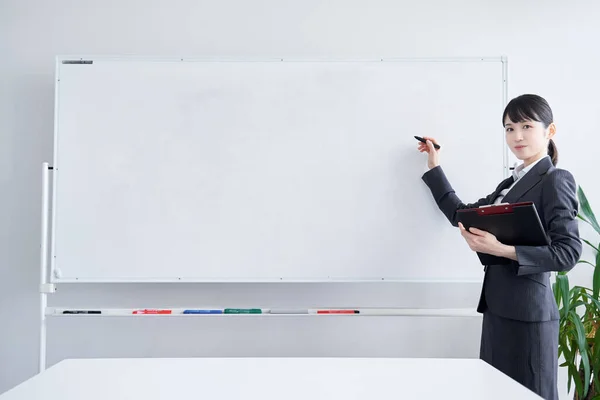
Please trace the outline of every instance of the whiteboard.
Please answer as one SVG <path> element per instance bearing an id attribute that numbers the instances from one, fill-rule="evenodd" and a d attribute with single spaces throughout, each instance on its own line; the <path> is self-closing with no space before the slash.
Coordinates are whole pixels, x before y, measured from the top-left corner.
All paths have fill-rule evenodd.
<path id="1" fill-rule="evenodd" d="M 489 194 L 506 175 L 506 149 L 501 119 L 506 94 L 505 59 L 357 60 L 216 60 L 97 57 L 57 58 L 55 141 L 53 185 L 51 281 L 56 282 L 105 282 L 400 281 L 479 281 L 484 273 L 475 253 L 469 250 L 457 228 L 452 227 L 438 209 L 421 177 L 426 170 L 426 157 L 417 151 L 414 135 L 431 135 L 443 143 L 442 164 L 458 195 L 467 203 Z"/>

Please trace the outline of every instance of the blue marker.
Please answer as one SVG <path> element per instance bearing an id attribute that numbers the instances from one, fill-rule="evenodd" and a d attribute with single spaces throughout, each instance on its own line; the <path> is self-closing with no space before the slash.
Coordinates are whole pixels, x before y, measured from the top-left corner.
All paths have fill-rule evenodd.
<path id="1" fill-rule="evenodd" d="M 184 310 L 183 314 L 223 314 L 223 310 L 213 309 L 191 309 L 187 310 Z"/>

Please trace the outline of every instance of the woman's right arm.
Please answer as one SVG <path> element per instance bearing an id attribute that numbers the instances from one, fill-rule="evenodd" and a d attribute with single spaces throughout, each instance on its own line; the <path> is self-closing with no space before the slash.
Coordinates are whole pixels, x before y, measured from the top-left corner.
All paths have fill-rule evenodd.
<path id="1" fill-rule="evenodd" d="M 425 173 L 422 178 L 429 188 L 438 206 L 453 226 L 458 226 L 457 215 L 457 211 L 461 209 L 476 208 L 482 205 L 486 205 L 491 204 L 494 200 L 493 193 L 484 198 L 479 199 L 478 202 L 466 204 L 462 202 L 455 192 L 445 175 L 442 167 L 438 165 Z"/>
<path id="2" fill-rule="evenodd" d="M 422 178 L 429 188 L 438 206 L 453 226 L 458 226 L 457 215 L 457 211 L 461 209 L 472 208 L 490 204 L 494 201 L 493 197 L 495 192 L 484 198 L 479 199 L 476 203 L 464 204 L 455 193 L 442 168 L 439 164 L 439 150 L 435 149 L 433 143 L 437 143 L 434 138 L 426 137 L 423 138 L 427 140 L 426 144 L 420 143 L 418 147 L 419 152 L 428 152 L 428 166 L 430 169 L 424 174 Z"/>

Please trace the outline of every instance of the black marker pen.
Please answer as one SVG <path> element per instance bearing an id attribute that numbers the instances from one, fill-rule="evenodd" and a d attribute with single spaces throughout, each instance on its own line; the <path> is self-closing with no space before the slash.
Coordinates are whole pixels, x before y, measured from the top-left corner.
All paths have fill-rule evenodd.
<path id="1" fill-rule="evenodd" d="M 423 143 L 424 143 L 428 142 L 423 138 L 418 136 L 414 136 L 417 140 Z M 440 149 L 441 147 L 440 145 L 433 143 L 435 149 Z"/>
<path id="2" fill-rule="evenodd" d="M 67 310 L 63 311 L 63 314 L 101 314 L 101 311 L 91 310 Z"/>

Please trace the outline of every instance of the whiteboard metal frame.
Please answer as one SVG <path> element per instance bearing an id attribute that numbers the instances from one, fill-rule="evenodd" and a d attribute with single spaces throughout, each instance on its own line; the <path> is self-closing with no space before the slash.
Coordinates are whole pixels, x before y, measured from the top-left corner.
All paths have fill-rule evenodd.
<path id="1" fill-rule="evenodd" d="M 242 58 L 238 57 L 225 57 L 221 56 L 215 57 L 205 56 L 201 57 L 197 56 L 142 56 L 136 55 L 120 56 L 116 55 L 112 56 L 108 55 L 81 54 L 73 55 L 64 54 L 56 57 L 56 65 L 59 69 L 63 61 L 80 61 L 89 60 L 102 62 L 103 61 L 121 61 L 125 62 L 136 61 L 169 62 L 179 61 L 184 62 L 280 62 L 324 62 L 328 63 L 333 62 L 378 62 L 382 61 L 403 62 L 438 62 L 442 63 L 455 62 L 496 62 L 507 63 L 507 56 L 476 56 L 454 57 L 384 57 L 362 58 L 300 57 L 302 58 L 286 57 L 246 57 Z"/>
<path id="2" fill-rule="evenodd" d="M 60 69 L 64 61 L 79 61 L 90 60 L 94 62 L 111 61 L 109 62 L 121 61 L 125 62 L 138 61 L 167 62 L 312 62 L 322 62 L 326 63 L 337 62 L 396 62 L 400 63 L 421 62 L 444 63 L 482 62 L 501 63 L 502 104 L 504 108 L 507 104 L 508 84 L 508 60 L 506 56 L 486 57 L 390 57 L 355 59 L 339 58 L 290 58 L 266 57 L 258 58 L 194 57 L 112 56 L 78 55 L 74 56 L 62 55 L 56 57 L 55 118 L 54 125 L 54 167 L 52 196 L 54 206 L 56 203 L 56 189 L 60 166 L 58 156 L 58 131 L 60 79 Z M 55 244 L 54 240 L 56 227 L 56 207 L 53 206 L 51 216 L 50 283 L 200 283 L 273 283 L 277 282 L 296 283 L 365 283 L 382 282 L 405 283 L 481 283 L 483 278 L 477 279 L 402 279 L 375 277 L 369 278 L 333 277 L 311 278 L 262 278 L 258 279 L 246 278 L 185 278 L 181 277 L 163 278 L 114 278 L 110 279 L 78 278 L 62 278 L 60 272 L 55 266 Z M 503 178 L 507 178 L 510 173 L 508 162 L 508 147 L 504 139 L 504 129 L 498 139 L 502 141 Z"/>
<path id="3" fill-rule="evenodd" d="M 55 278 L 51 282 L 55 284 L 66 283 L 149 283 L 230 283 L 316 283 L 373 283 L 378 282 L 382 283 L 421 284 L 482 284 L 482 279 L 401 279 L 374 277 L 372 278 L 351 278 L 345 277 L 337 278 L 333 277 L 311 278 L 227 278 L 194 278 L 177 277 L 173 278 L 117 278 L 109 280 L 104 279 L 84 278 Z"/>

